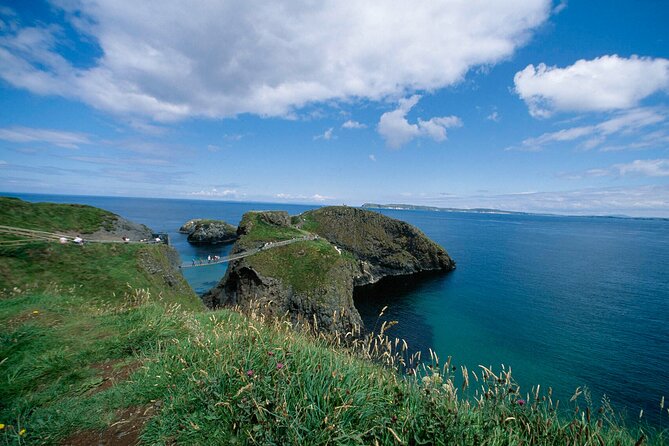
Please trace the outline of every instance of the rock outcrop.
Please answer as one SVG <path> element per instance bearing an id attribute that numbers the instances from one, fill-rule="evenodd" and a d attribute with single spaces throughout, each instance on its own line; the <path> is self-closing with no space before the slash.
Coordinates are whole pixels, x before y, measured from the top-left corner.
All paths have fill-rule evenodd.
<path id="1" fill-rule="evenodd" d="M 189 234 L 193 232 L 195 228 L 195 226 L 200 222 L 205 220 L 203 219 L 191 219 L 179 228 L 179 232 L 183 234 Z"/>
<path id="2" fill-rule="evenodd" d="M 263 249 L 257 254 L 231 262 L 225 275 L 218 285 L 203 296 L 204 303 L 211 308 L 228 305 L 258 305 L 267 313 L 280 316 L 288 313 L 293 322 L 304 321 L 317 326 L 319 330 L 347 332 L 363 324 L 353 302 L 353 287 L 375 282 L 386 276 L 409 274 L 430 270 L 452 270 L 456 265 L 445 251 L 413 226 L 374 212 L 345 207 L 327 207 L 305 213 L 291 219 L 286 212 L 252 212 L 245 214 L 238 228 L 239 239 L 233 249 L 233 253 L 260 248 L 268 243 L 299 238 L 314 233 L 320 237 L 270 249 Z"/>
<path id="3" fill-rule="evenodd" d="M 297 219 L 297 226 L 306 228 L 324 238 L 336 246 L 353 254 L 360 262 L 360 273 L 356 279 L 356 286 L 373 283 L 387 276 L 408 275 L 423 271 L 450 270 L 455 269 L 455 263 L 443 248 L 431 240 L 417 228 L 405 222 L 388 217 L 376 212 L 344 206 L 330 206 L 303 213 Z"/>
<path id="4" fill-rule="evenodd" d="M 125 219 L 115 214 L 112 218 L 105 223 L 105 225 L 96 231 L 90 234 L 86 234 L 85 238 L 96 240 L 119 240 L 125 237 L 132 241 L 138 241 L 152 238 L 153 231 L 145 225 L 133 222 Z"/>
<path id="5" fill-rule="evenodd" d="M 196 219 L 192 219 L 179 228 L 179 232 L 188 234 L 188 242 L 194 244 L 222 244 L 234 242 L 238 238 L 236 227 L 222 220 Z"/>

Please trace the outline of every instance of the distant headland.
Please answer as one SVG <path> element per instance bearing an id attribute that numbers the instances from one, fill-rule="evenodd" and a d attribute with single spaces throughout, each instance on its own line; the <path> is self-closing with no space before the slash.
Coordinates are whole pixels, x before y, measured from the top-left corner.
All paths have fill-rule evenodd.
<path id="1" fill-rule="evenodd" d="M 403 210 L 463 213 L 491 214 L 514 215 L 539 216 L 564 217 L 604 218 L 644 220 L 658 220 L 669 221 L 669 218 L 661 217 L 636 217 L 625 215 L 588 215 L 566 214 L 549 213 L 514 211 L 491 208 L 463 208 L 441 207 L 419 205 L 403 204 L 390 204 L 364 203 L 361 207 L 367 209 L 380 209 Z"/>

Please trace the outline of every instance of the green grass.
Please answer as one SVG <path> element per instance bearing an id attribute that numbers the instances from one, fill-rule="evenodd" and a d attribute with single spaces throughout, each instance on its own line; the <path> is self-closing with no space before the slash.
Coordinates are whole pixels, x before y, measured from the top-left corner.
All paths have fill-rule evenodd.
<path id="1" fill-rule="evenodd" d="M 479 372 L 479 403 L 458 397 L 446 367 L 421 368 L 416 375 L 403 376 L 369 359 L 375 356 L 364 353 L 369 343 L 347 350 L 328 339 L 297 331 L 284 321 L 262 321 L 227 309 L 208 313 L 182 312 L 140 292 L 114 305 L 98 305 L 70 290 L 55 290 L 50 293 L 22 293 L 5 296 L 0 302 L 2 342 L 0 346 L 0 422 L 7 426 L 0 435 L 0 444 L 56 444 L 80 430 L 103 429 L 116 421 L 120 409 L 131 407 L 160 407 L 143 428 L 142 441 L 147 444 L 262 444 L 312 445 L 425 444 L 503 445 L 512 444 L 560 445 L 634 444 L 641 434 L 619 426 L 607 408 L 601 414 L 578 399 L 572 406 L 581 405 L 572 418 L 559 418 L 540 394 L 520 397 L 513 382 L 502 374 L 485 378 Z M 137 363 L 136 370 L 125 380 L 98 392 L 104 380 L 98 364 L 111 361 L 120 365 Z M 666 434 L 656 433 L 646 444 L 663 444 Z M 518 403 L 521 397 L 528 400 L 523 406 Z M 27 429 L 22 437 L 16 433 L 21 429 Z"/>
<path id="2" fill-rule="evenodd" d="M 174 271 L 168 266 L 166 246 L 108 245 L 64 246 L 43 244 L 0 251 L 0 278 L 5 289 L 0 294 L 0 425 L 0 445 L 29 444 L 59 444 L 74 434 L 123 426 L 119 417 L 125 408 L 140 408 L 146 415 L 140 437 L 142 444 L 379 445 L 455 444 L 460 445 L 634 445 L 642 434 L 648 436 L 642 444 L 659 445 L 669 441 L 668 433 L 640 427 L 626 428 L 604 401 L 601 409 L 582 395 L 564 406 L 571 411 L 558 416 L 548 394 L 520 391 L 509 374 L 477 371 L 476 382 L 470 372 L 470 399 L 454 386 L 453 370 L 433 357 L 410 374 L 400 374 L 394 366 L 402 362 L 405 349 L 382 335 L 354 341 L 297 330 L 284 320 L 269 320 L 253 307 L 246 316 L 229 309 L 206 312 L 183 283 L 175 283 Z M 302 257 L 312 256 L 326 263 L 347 261 L 323 240 L 286 246 L 284 265 L 302 279 L 321 281 L 320 273 L 300 263 Z M 281 262 L 278 254 L 267 262 Z"/>
<path id="3" fill-rule="evenodd" d="M 58 231 L 70 231 L 85 234 L 94 232 L 101 228 L 109 229 L 118 216 L 108 211 L 86 205 L 72 204 L 32 203 L 26 202 L 16 198 L 0 197 L 0 225 L 39 230 L 51 232 Z"/>
<path id="4" fill-rule="evenodd" d="M 0 248 L 0 289 L 47 289 L 52 283 L 64 288 L 78 287 L 80 293 L 92 299 L 111 301 L 127 292 L 129 288 L 156 290 L 166 301 L 178 303 L 187 308 L 195 310 L 203 308 L 198 299 L 180 274 L 173 274 L 167 258 L 169 247 L 164 245 L 122 244 L 88 244 L 81 246 L 71 244 L 63 245 L 52 243 L 34 243 L 28 246 Z M 174 286 L 167 286 L 165 280 L 171 280 Z"/>
<path id="5" fill-rule="evenodd" d="M 241 242 L 246 245 L 253 246 L 257 245 L 257 242 L 263 242 L 282 241 L 300 237 L 303 237 L 309 233 L 293 227 L 272 225 L 258 218 L 257 213 L 247 213 L 244 217 L 247 221 L 251 221 L 252 227 L 251 231 L 243 236 Z M 243 221 L 240 226 L 245 223 Z"/>
<path id="6" fill-rule="evenodd" d="M 321 288 L 331 284 L 337 279 L 331 274 L 336 271 L 343 265 L 349 268 L 353 267 L 352 257 L 348 255 L 340 255 L 331 244 L 321 238 L 317 240 L 298 242 L 285 246 L 271 249 L 259 253 L 248 259 L 254 268 L 266 275 L 280 279 L 285 283 L 291 286 L 295 292 L 309 294 L 312 290 Z"/>

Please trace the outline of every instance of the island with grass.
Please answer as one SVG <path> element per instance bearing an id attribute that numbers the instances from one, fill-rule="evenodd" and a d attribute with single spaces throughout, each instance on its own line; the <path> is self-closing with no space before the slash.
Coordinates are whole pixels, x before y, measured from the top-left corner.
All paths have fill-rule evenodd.
<path id="1" fill-rule="evenodd" d="M 259 250 L 257 254 L 233 261 L 220 283 L 202 297 L 206 304 L 213 309 L 222 305 L 260 305 L 267 314 L 288 314 L 293 323 L 308 323 L 323 331 L 334 332 L 357 332 L 362 325 L 362 320 L 353 303 L 353 287 L 374 283 L 388 276 L 409 275 L 424 271 L 449 271 L 455 268 L 455 263 L 443 248 L 430 240 L 416 228 L 406 223 L 370 211 L 343 206 L 333 206 L 306 212 L 292 218 L 284 211 L 251 212 L 244 215 L 238 229 L 239 238 L 231 254 Z M 297 242 L 278 246 L 273 245 L 294 240 Z"/>
<path id="2" fill-rule="evenodd" d="M 483 444 L 566 445 L 666 445 L 667 433 L 642 427 L 626 427 L 609 405 L 595 408 L 581 390 L 557 407 L 547 387 L 524 389 L 515 382 L 509 369 L 457 367 L 449 358 L 427 357 L 418 362 L 408 356 L 406 344 L 389 338 L 385 330 L 346 343 L 345 334 L 318 332 L 283 315 L 269 315 L 241 306 L 208 310 L 180 275 L 176 253 L 167 245 L 156 243 L 119 243 L 114 232 L 117 215 L 87 206 L 33 203 L 1 198 L 0 226 L 50 234 L 82 234 L 90 243 L 79 244 L 6 232 L 0 233 L 0 445 L 98 445 L 174 444 L 307 445 L 476 445 Z M 346 278 L 363 277 L 373 280 L 396 269 L 405 259 L 390 247 L 383 251 L 388 261 L 371 263 L 375 251 L 356 244 L 359 236 L 328 224 L 331 216 L 356 211 L 325 208 L 290 219 L 284 214 L 248 213 L 240 227 L 239 249 L 296 239 L 300 241 L 260 251 L 252 266 L 307 294 L 325 285 L 331 274 L 299 259 L 316 258 L 329 268 L 354 271 Z M 369 274 L 363 275 L 359 268 L 362 262 L 370 261 Z M 299 239 L 305 232 L 319 235 L 311 240 Z"/>

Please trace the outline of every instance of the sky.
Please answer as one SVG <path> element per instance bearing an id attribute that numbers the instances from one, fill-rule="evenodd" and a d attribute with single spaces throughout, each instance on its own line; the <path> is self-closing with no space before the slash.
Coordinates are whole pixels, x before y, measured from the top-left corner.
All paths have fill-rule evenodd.
<path id="1" fill-rule="evenodd" d="M 669 217 L 669 3 L 663 0 L 523 0 L 377 1 L 369 2 L 228 0 L 224 1 L 32 0 L 0 0 L 0 192 L 41 193 L 329 204 L 396 203 L 462 208 L 483 207 L 532 212 Z"/>

